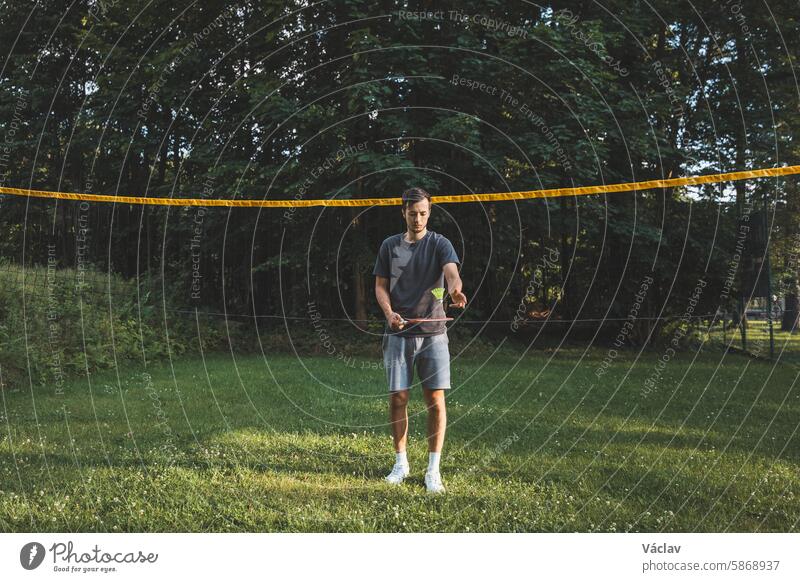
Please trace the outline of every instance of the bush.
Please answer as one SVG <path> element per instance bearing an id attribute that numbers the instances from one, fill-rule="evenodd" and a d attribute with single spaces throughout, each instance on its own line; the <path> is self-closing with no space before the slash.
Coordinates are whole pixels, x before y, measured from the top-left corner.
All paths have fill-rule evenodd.
<path id="1" fill-rule="evenodd" d="M 656 343 L 657 347 L 671 347 L 677 351 L 684 351 L 697 349 L 704 339 L 703 330 L 692 323 L 683 322 L 679 317 L 675 319 L 667 321 L 661 328 Z"/>
<path id="2" fill-rule="evenodd" d="M 114 367 L 126 361 L 149 361 L 178 356 L 193 350 L 216 350 L 228 345 L 228 330 L 232 331 L 231 342 L 240 349 L 253 343 L 245 339 L 247 326 L 231 321 L 226 327 L 223 320 L 202 321 L 202 342 L 198 341 L 197 323 L 192 315 L 174 315 L 173 306 L 152 303 L 147 292 L 139 293 L 136 282 L 116 275 L 90 270 L 58 269 L 41 266 L 24 267 L 0 261 L 0 379 L 4 387 L 24 385 L 30 378 L 34 385 L 50 384 L 56 391 L 66 378 L 88 371 Z"/>

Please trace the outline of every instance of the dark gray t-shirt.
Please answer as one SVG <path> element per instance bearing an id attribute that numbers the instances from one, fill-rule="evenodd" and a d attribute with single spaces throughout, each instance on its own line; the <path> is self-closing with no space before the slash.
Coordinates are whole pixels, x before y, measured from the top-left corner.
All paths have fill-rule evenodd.
<path id="1" fill-rule="evenodd" d="M 445 292 L 443 266 L 450 262 L 460 264 L 458 257 L 450 241 L 444 236 L 429 230 L 420 241 L 410 243 L 405 240 L 405 233 L 391 236 L 384 240 L 380 248 L 372 275 L 384 277 L 390 279 L 390 296 L 392 309 L 406 319 L 413 318 L 445 318 L 443 302 Z M 396 331 L 386 326 L 386 333 L 408 337 L 431 336 L 440 334 L 446 331 L 445 322 L 424 322 L 415 324 L 407 324 L 403 330 Z"/>

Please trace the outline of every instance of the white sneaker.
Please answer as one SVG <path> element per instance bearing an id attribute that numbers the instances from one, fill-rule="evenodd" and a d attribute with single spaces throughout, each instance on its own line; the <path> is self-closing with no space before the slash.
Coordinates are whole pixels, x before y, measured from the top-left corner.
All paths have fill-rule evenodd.
<path id="1" fill-rule="evenodd" d="M 406 477 L 408 476 L 410 472 L 408 464 L 404 464 L 396 463 L 393 467 L 389 475 L 386 476 L 385 479 L 388 483 L 395 485 L 401 484 Z"/>
<path id="2" fill-rule="evenodd" d="M 442 482 L 441 476 L 439 472 L 431 473 L 433 472 L 426 472 L 424 480 L 428 493 L 445 493 L 445 488 Z"/>

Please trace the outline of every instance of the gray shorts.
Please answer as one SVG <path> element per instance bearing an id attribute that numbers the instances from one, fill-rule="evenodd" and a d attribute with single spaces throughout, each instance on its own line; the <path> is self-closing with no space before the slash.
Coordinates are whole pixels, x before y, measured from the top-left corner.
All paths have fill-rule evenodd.
<path id="1" fill-rule="evenodd" d="M 407 337 L 385 334 L 383 338 L 383 361 L 387 376 L 388 385 L 391 392 L 410 389 L 413 385 L 415 364 L 423 389 L 450 389 L 450 369 L 449 340 L 446 332 L 428 337 Z"/>

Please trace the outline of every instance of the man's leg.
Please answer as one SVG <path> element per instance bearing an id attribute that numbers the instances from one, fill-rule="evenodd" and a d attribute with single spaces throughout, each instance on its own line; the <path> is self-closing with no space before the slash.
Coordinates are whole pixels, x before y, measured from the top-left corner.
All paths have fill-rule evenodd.
<path id="1" fill-rule="evenodd" d="M 428 493 L 443 493 L 445 489 L 440 475 L 439 466 L 441 452 L 443 445 L 446 426 L 445 389 L 423 389 L 428 412 L 427 416 L 428 434 L 429 462 L 425 477 L 425 483 Z"/>
<path id="2" fill-rule="evenodd" d="M 446 416 L 445 393 L 445 389 L 423 389 L 424 396 L 427 408 L 427 424 L 428 446 L 429 452 L 441 453 L 443 445 L 446 427 Z"/>
<path id="3" fill-rule="evenodd" d="M 439 467 L 440 457 L 443 446 L 447 421 L 446 417 L 445 396 L 445 391 L 451 388 L 450 375 L 449 340 L 446 333 L 426 338 L 425 344 L 418 360 L 420 375 L 422 379 L 423 394 L 428 412 L 427 417 L 429 461 L 425 476 L 425 482 L 428 492 L 435 493 L 441 493 L 445 491 L 441 478 Z"/>
<path id="4" fill-rule="evenodd" d="M 408 427 L 408 420 L 407 407 L 409 396 L 409 390 L 399 390 L 390 394 L 390 400 L 389 407 L 391 427 L 394 444 L 395 452 L 400 453 L 406 451 Z"/>
<path id="5" fill-rule="evenodd" d="M 407 407 L 409 390 L 400 390 L 391 393 L 389 403 L 389 411 L 392 434 L 396 453 L 394 465 L 391 472 L 386 476 L 385 480 L 394 485 L 399 485 L 408 476 L 410 471 L 407 457 L 406 448 L 408 425 L 408 420 Z"/>
<path id="6" fill-rule="evenodd" d="M 408 418 L 407 407 L 409 396 L 409 389 L 412 383 L 413 368 L 407 360 L 406 338 L 400 337 L 384 337 L 384 364 L 386 368 L 390 394 L 389 399 L 389 413 L 392 435 L 396 454 L 395 463 L 390 474 L 386 476 L 386 481 L 396 485 L 402 483 L 410 472 L 406 450 L 408 427 Z"/>

